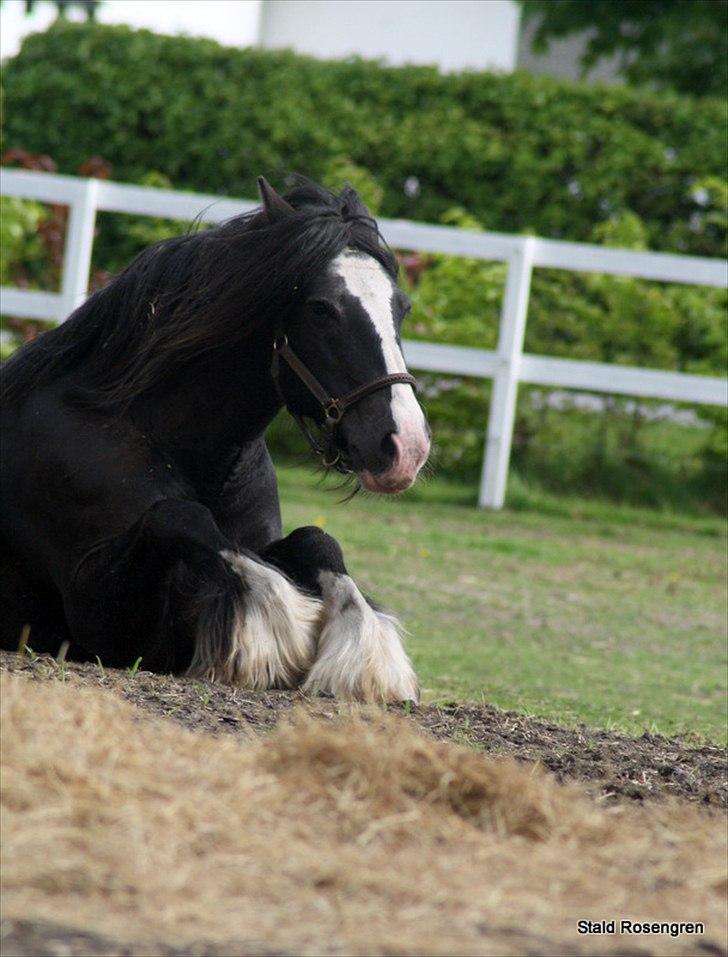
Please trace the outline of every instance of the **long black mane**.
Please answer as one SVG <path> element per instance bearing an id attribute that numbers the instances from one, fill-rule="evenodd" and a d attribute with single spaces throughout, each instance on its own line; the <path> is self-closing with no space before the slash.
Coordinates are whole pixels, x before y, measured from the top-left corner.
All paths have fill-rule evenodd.
<path id="1" fill-rule="evenodd" d="M 298 304 L 312 278 L 347 246 L 374 257 L 395 277 L 396 260 L 383 242 L 373 219 L 350 186 L 337 195 L 301 178 L 285 198 L 294 211 L 272 221 L 261 211 L 235 217 L 212 229 L 163 241 L 146 249 L 125 270 L 78 308 L 64 323 L 27 344 L 3 364 L 0 394 L 5 402 L 20 399 L 32 389 L 74 372 L 79 395 L 99 409 L 120 410 L 152 388 L 164 376 L 209 351 L 227 348 L 261 326 L 284 322 L 288 312 Z"/>

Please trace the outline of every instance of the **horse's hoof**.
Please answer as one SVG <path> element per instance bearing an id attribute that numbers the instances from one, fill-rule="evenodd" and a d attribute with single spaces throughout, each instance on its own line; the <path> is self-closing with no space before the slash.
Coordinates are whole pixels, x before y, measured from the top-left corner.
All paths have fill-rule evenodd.
<path id="1" fill-rule="evenodd" d="M 419 691 L 414 671 L 403 646 L 401 626 L 395 618 L 372 608 L 349 576 L 322 571 L 319 580 L 321 585 L 325 611 L 325 624 L 319 639 L 316 659 L 303 686 L 305 693 L 328 692 L 342 699 L 381 703 L 419 700 Z"/>

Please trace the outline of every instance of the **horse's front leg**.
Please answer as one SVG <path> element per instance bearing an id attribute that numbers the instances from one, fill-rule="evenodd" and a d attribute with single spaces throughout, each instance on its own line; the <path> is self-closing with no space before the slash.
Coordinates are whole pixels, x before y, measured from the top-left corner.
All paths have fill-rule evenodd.
<path id="1" fill-rule="evenodd" d="M 315 660 L 303 686 L 303 691 L 331 693 L 337 697 L 365 701 L 395 701 L 418 700 L 418 685 L 411 663 L 403 647 L 402 630 L 397 620 L 365 598 L 347 572 L 341 550 L 336 540 L 315 526 L 298 528 L 287 537 L 269 545 L 260 557 L 283 570 L 298 586 L 322 598 L 324 609 L 323 626 L 319 638 Z"/>
<path id="2" fill-rule="evenodd" d="M 298 686 L 311 668 L 321 624 L 322 601 L 299 590 L 278 570 L 261 562 L 253 553 L 237 548 L 222 534 L 208 508 L 194 501 L 165 499 L 150 507 L 128 532 L 91 551 L 80 565 L 64 597 L 65 612 L 74 639 L 90 656 L 99 655 L 103 662 L 123 667 L 141 656 L 143 666 L 156 671 L 184 671 L 189 675 L 258 690 Z"/>

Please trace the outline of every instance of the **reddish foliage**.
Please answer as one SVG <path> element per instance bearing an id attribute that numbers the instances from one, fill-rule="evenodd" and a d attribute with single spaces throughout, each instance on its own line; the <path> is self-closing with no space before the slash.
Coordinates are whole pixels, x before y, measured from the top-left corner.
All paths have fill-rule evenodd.
<path id="1" fill-rule="evenodd" d="M 108 284 L 114 277 L 114 273 L 105 269 L 97 269 L 91 275 L 89 283 L 89 293 L 94 292 Z"/>
<path id="2" fill-rule="evenodd" d="M 3 165 L 17 165 L 24 169 L 41 171 L 53 173 L 57 171 L 57 165 L 49 156 L 41 154 L 32 154 L 27 151 L 20 149 L 12 149 L 7 151 L 0 156 L 0 162 Z"/>
<path id="3" fill-rule="evenodd" d="M 39 222 L 38 233 L 50 266 L 45 280 L 49 288 L 58 287 L 62 270 L 66 229 L 68 217 L 68 207 L 60 204 L 48 204 L 49 214 Z M 57 171 L 57 165 L 51 157 L 41 154 L 34 154 L 22 149 L 11 149 L 0 155 L 0 164 L 8 166 L 17 166 L 23 169 L 53 173 Z M 94 155 L 81 164 L 78 170 L 80 176 L 102 179 L 109 179 L 113 166 L 102 157 Z M 9 328 L 22 335 L 24 340 L 31 338 L 37 333 L 37 326 L 30 320 L 17 319 L 8 321 Z M 29 277 L 20 267 L 13 277 L 14 284 L 23 289 L 29 285 Z M 109 280 L 108 274 L 100 270 L 94 276 L 91 283 L 92 288 L 97 288 Z"/>
<path id="4" fill-rule="evenodd" d="M 112 168 L 111 164 L 101 157 L 95 156 L 83 162 L 78 169 L 78 173 L 82 176 L 105 180 L 109 179 L 111 174 Z"/>
<path id="5" fill-rule="evenodd" d="M 418 253 L 408 253 L 399 255 L 399 261 L 407 276 L 408 282 L 413 286 L 417 286 L 422 274 L 429 264 L 428 258 Z"/>
<path id="6" fill-rule="evenodd" d="M 23 343 L 27 342 L 35 338 L 41 330 L 37 322 L 38 321 L 11 317 L 4 317 L 4 324 L 6 328 L 20 337 Z"/>

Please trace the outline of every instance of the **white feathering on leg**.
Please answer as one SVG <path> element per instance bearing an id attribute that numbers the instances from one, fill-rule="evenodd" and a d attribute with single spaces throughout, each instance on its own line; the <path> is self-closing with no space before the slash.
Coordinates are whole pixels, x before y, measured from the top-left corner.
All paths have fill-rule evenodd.
<path id="1" fill-rule="evenodd" d="M 276 570 L 245 555 L 224 550 L 220 555 L 243 580 L 246 586 L 244 601 L 238 606 L 233 633 L 229 637 L 224 655 L 215 656 L 203 639 L 198 641 L 195 657 L 187 673 L 250 689 L 289 688 L 297 686 L 311 667 L 315 654 L 317 637 L 321 627 L 323 603 L 298 590 L 289 580 Z"/>
<path id="2" fill-rule="evenodd" d="M 319 639 L 316 660 L 303 686 L 306 693 L 327 692 L 337 697 L 364 701 L 393 701 L 418 700 L 419 695 L 416 677 L 403 645 L 401 628 L 395 617 L 373 610 L 350 577 L 323 571 L 319 577 L 325 607 L 325 624 Z"/>

